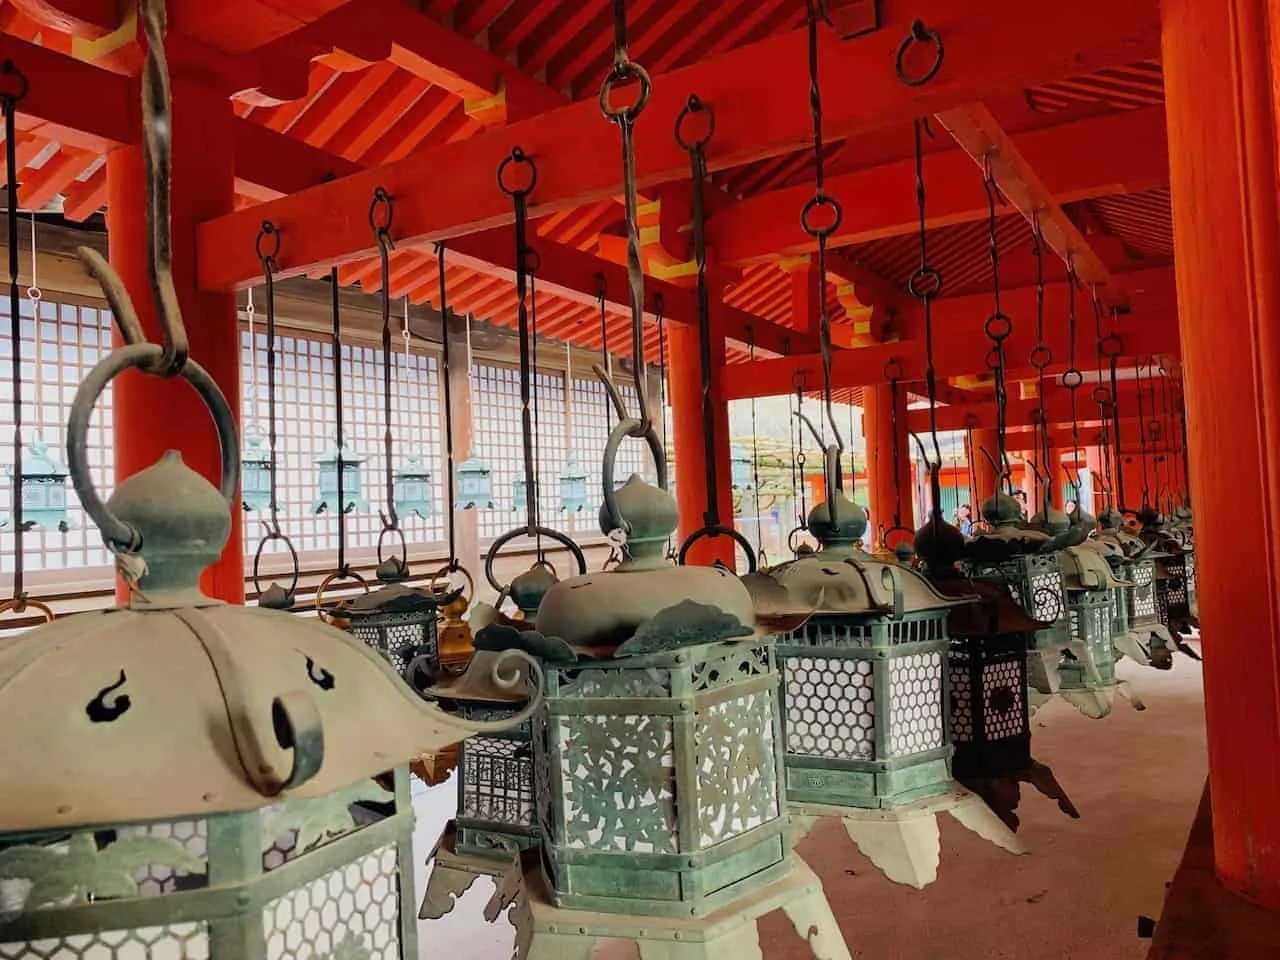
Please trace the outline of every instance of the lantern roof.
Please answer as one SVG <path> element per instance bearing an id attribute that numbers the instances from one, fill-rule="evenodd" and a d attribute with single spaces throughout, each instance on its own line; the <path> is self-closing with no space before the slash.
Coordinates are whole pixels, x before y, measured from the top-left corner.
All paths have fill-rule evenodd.
<path id="1" fill-rule="evenodd" d="M 231 510 L 222 495 L 170 450 L 160 462 L 121 483 L 107 503 L 110 513 L 136 530 L 145 546 L 139 556 L 144 565 L 127 606 L 59 619 L 0 646 L 0 753 L 5 757 L 5 802 L 0 805 L 0 833 L 201 816 L 260 808 L 269 797 L 302 798 L 324 795 L 484 730 L 507 728 L 461 720 L 421 701 L 377 654 L 344 632 L 272 610 L 224 604 L 200 593 L 199 572 L 216 559 L 229 536 Z"/>
<path id="2" fill-rule="evenodd" d="M 1110 564 L 1100 552 L 1088 545 L 1067 547 L 1060 553 L 1065 588 L 1072 591 L 1085 591 L 1106 590 L 1132 584 L 1115 578 Z"/>
<path id="3" fill-rule="evenodd" d="M 479 457 L 471 457 L 466 460 L 457 467 L 459 473 L 477 473 L 486 474 L 491 473 L 491 468 L 489 464 Z"/>
<path id="4" fill-rule="evenodd" d="M 341 615 L 352 620 L 382 615 L 410 613 L 430 613 L 438 608 L 441 600 L 435 593 L 427 589 L 407 586 L 401 583 L 392 583 L 342 602 Z"/>
<path id="5" fill-rule="evenodd" d="M 513 661 L 516 665 L 513 670 L 505 674 L 499 669 L 504 653 L 500 651 L 477 649 L 462 674 L 450 677 L 423 691 L 423 695 L 436 700 L 464 702 L 515 703 L 523 702 L 527 697 L 521 692 L 534 680 L 529 675 L 527 661 Z"/>
<path id="6" fill-rule="evenodd" d="M 430 480 L 431 474 L 426 463 L 419 455 L 414 454 L 405 458 L 396 470 L 394 475 L 396 479 L 424 478 Z"/>
<path id="7" fill-rule="evenodd" d="M 270 452 L 266 445 L 266 437 L 251 426 L 244 433 L 241 461 L 258 464 L 270 464 Z"/>
<path id="8" fill-rule="evenodd" d="M 21 460 L 21 473 L 24 478 L 50 478 L 58 480 L 65 479 L 68 475 L 66 470 L 50 453 L 47 445 L 40 437 L 36 437 L 24 448 Z"/>
<path id="9" fill-rule="evenodd" d="M 559 476 L 559 480 L 564 481 L 585 481 L 588 477 L 587 471 L 579 465 L 575 457 L 570 456 Z"/>

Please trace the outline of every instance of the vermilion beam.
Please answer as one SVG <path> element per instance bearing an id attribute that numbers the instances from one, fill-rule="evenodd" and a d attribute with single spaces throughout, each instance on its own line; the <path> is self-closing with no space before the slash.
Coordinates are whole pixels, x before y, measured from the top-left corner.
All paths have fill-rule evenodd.
<path id="1" fill-rule="evenodd" d="M 1129 300 L 1103 261 L 1090 246 L 1079 229 L 1067 215 L 1032 165 L 1027 161 L 987 108 L 978 102 L 939 113 L 937 119 L 981 168 L 988 165 L 1004 196 L 1041 232 L 1045 243 L 1066 263 L 1074 268 L 1082 283 L 1095 290 L 1108 306 L 1127 306 Z"/>
<path id="2" fill-rule="evenodd" d="M 938 430 L 954 431 L 966 429 L 971 426 L 975 429 L 989 429 L 997 426 L 995 405 L 993 400 L 986 403 L 939 407 L 937 411 Z M 1011 428 L 1031 426 L 1038 418 L 1039 400 L 1008 400 L 1006 424 Z M 1070 398 L 1058 393 L 1045 397 L 1045 414 L 1050 424 L 1071 424 Z M 1077 414 L 1080 422 L 1096 421 L 1099 417 L 1098 406 L 1089 399 L 1087 389 L 1082 386 L 1077 404 Z M 911 410 L 908 415 L 909 429 L 918 432 L 929 430 L 928 409 Z M 1127 392 L 1122 388 L 1120 396 L 1122 419 L 1136 415 L 1136 392 Z"/>
<path id="3" fill-rule="evenodd" d="M 94 39 L 113 31 L 120 23 L 123 4 L 118 0 L 9 0 L 12 4 L 36 22 L 72 36 Z"/>
<path id="4" fill-rule="evenodd" d="M 254 278 L 258 268 L 249 243 L 263 214 L 301 237 L 280 264 L 285 276 L 373 252 L 365 215 L 369 197 L 379 184 L 398 199 L 395 235 L 400 242 L 443 239 L 511 222 L 509 200 L 494 188 L 494 172 L 515 146 L 521 147 L 539 163 L 539 182 L 530 199 L 534 216 L 611 197 L 622 190 L 617 129 L 601 118 L 594 98 L 489 133 L 424 151 L 412 158 L 270 203 L 262 209 L 216 218 L 200 227 L 201 287 L 225 290 Z M 1152 55 L 1160 26 L 1155 0 L 1089 0 L 1045 6 L 1029 19 L 1022 0 L 992 0 L 976 8 L 965 0 L 885 0 L 881 31 L 843 43 L 825 29 L 821 34 L 823 84 L 827 90 L 858 92 L 827 99 L 825 122 L 829 138 L 849 136 L 978 100 L 993 91 L 1042 82 Z M 641 188 L 687 177 L 688 159 L 670 133 L 691 92 L 716 107 L 717 128 L 707 154 L 712 172 L 793 150 L 810 139 L 806 30 L 788 32 L 656 78 L 649 105 L 637 124 L 637 182 Z M 944 32 L 947 52 L 944 66 L 931 83 L 918 89 L 901 84 L 890 65 L 916 17 Z"/>
<path id="5" fill-rule="evenodd" d="M 940 299 L 934 307 L 935 337 L 935 368 L 938 378 L 965 376 L 985 372 L 988 346 L 981 329 L 993 306 L 990 294 Z M 1126 355 L 1178 354 L 1180 348 L 1175 320 L 1176 299 L 1170 268 L 1122 273 L 1129 289 L 1145 291 L 1134 313 L 1122 318 L 1118 328 Z M 900 318 L 903 340 L 837 352 L 833 359 L 833 384 L 841 388 L 885 382 L 884 365 L 892 358 L 900 361 L 903 381 L 924 379 L 925 359 L 919 309 Z M 760 361 L 750 365 L 730 365 L 725 372 L 725 393 L 728 398 L 785 395 L 793 389 L 793 378 L 801 371 L 814 386 L 822 382 L 820 357 L 812 354 Z M 1004 344 L 1009 366 L 1025 366 L 1035 344 L 1035 288 L 1019 287 L 1002 292 L 1002 308 L 1015 319 L 1014 332 Z M 1046 324 L 1046 340 L 1055 360 L 1068 356 L 1066 313 L 1067 285 L 1063 283 L 1046 284 L 1046 314 L 1054 320 Z M 1092 323 L 1078 323 L 1076 345 L 1078 357 L 1091 357 L 1095 348 Z"/>
<path id="6" fill-rule="evenodd" d="M 1163 106 L 1156 106 L 1032 130 L 1017 137 L 1018 148 L 1059 204 L 1113 194 L 1142 191 L 1168 184 L 1168 159 Z M 791 255 L 816 250 L 816 242 L 801 230 L 798 213 L 813 194 L 812 186 L 804 185 L 756 195 L 713 212 L 708 224 L 709 241 L 725 263 L 752 263 L 781 253 Z M 844 215 L 840 227 L 829 240 L 836 247 L 918 231 L 914 160 L 908 159 L 828 178 L 827 191 L 842 202 Z M 929 154 L 924 162 L 928 199 L 928 227 L 933 228 L 985 219 L 989 214 L 980 171 L 963 149 Z"/>

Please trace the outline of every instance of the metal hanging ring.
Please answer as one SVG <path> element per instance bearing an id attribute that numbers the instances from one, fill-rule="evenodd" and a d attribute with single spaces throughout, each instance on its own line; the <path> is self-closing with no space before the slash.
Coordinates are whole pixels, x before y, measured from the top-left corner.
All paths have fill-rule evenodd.
<path id="1" fill-rule="evenodd" d="M 12 104 L 25 98 L 29 89 L 29 83 L 25 74 L 10 60 L 5 60 L 0 66 L 0 78 L 17 81 L 17 91 L 6 91 L 0 94 L 0 100 Z"/>
<path id="2" fill-rule="evenodd" d="M 587 574 L 587 567 L 585 557 L 580 547 L 566 534 L 544 526 L 539 525 L 532 528 L 526 526 L 516 527 L 494 540 L 491 545 L 485 559 L 485 576 L 490 586 L 502 596 L 507 596 L 510 585 L 503 585 L 497 580 L 493 569 L 495 560 L 502 547 L 521 536 L 542 537 L 555 541 L 565 547 L 571 554 L 576 562 L 579 576 Z"/>
<path id="3" fill-rule="evenodd" d="M 437 584 L 443 579 L 448 585 L 450 589 L 444 592 L 451 592 L 452 582 L 448 579 L 455 573 L 461 573 L 465 579 L 466 585 L 461 591 L 460 595 L 465 598 L 468 607 L 475 595 L 475 582 L 470 572 L 463 566 L 455 561 L 451 561 L 443 566 L 433 574 L 428 582 L 428 590 L 434 592 Z"/>
<path id="4" fill-rule="evenodd" d="M 788 550 L 794 555 L 798 555 L 798 546 L 796 539 L 798 534 L 809 532 L 807 527 L 803 525 L 798 525 L 789 532 L 787 539 Z"/>
<path id="5" fill-rule="evenodd" d="M 932 267 L 922 267 L 911 276 L 908 282 L 908 290 L 911 295 L 921 300 L 930 300 L 938 295 L 942 286 L 942 279 L 940 273 Z"/>
<path id="6" fill-rule="evenodd" d="M 926 84 L 934 78 L 942 66 L 944 57 L 944 45 L 940 34 L 926 27 L 922 21 L 917 19 L 912 23 L 910 31 L 900 44 L 895 58 L 895 69 L 898 79 L 907 86 L 916 87 Z M 922 74 L 915 76 L 908 75 L 906 71 L 906 59 L 909 52 L 915 44 L 932 44 L 935 48 L 934 58 L 928 69 Z"/>
<path id="7" fill-rule="evenodd" d="M 748 573 L 754 573 L 757 569 L 757 561 L 754 550 L 744 535 L 732 527 L 720 524 L 706 526 L 694 532 L 683 542 L 678 553 L 678 565 L 685 566 L 688 553 L 694 543 L 703 538 L 715 539 L 721 536 L 727 536 L 743 549 L 748 565 Z"/>
<path id="8" fill-rule="evenodd" d="M 621 419 L 614 427 L 607 440 L 603 456 L 602 469 L 602 491 L 604 503 L 604 514 L 610 525 L 610 529 L 620 529 L 629 534 L 631 528 L 618 510 L 614 488 L 614 471 L 618 449 L 624 438 L 640 436 L 646 441 L 654 460 L 659 488 L 667 490 L 667 467 L 664 448 L 653 424 L 640 434 L 635 433 L 642 427 L 640 419 Z"/>
<path id="9" fill-rule="evenodd" d="M 1114 333 L 1110 333 L 1103 337 L 1099 342 L 1098 348 L 1099 354 L 1106 358 L 1111 359 L 1119 357 L 1123 350 L 1123 342 L 1119 335 Z"/>
<path id="10" fill-rule="evenodd" d="M 1112 400 L 1110 391 L 1105 385 L 1099 384 L 1092 390 L 1092 399 L 1101 406 L 1109 406 Z"/>
<path id="11" fill-rule="evenodd" d="M 1072 367 L 1063 372 L 1060 379 L 1062 385 L 1069 390 L 1074 390 L 1080 387 L 1083 383 L 1083 373 L 1078 369 Z"/>
<path id="12" fill-rule="evenodd" d="M 521 147 L 517 146 L 512 148 L 511 154 L 500 163 L 497 174 L 498 184 L 503 193 L 508 197 L 526 196 L 532 193 L 537 183 L 538 176 L 537 167 L 532 158 L 525 153 Z M 507 173 L 512 164 L 519 166 L 524 166 L 528 168 L 528 183 L 524 186 L 507 186 Z"/>
<path id="13" fill-rule="evenodd" d="M 112 352 L 92 368 L 77 390 L 68 420 L 67 433 L 68 470 L 76 493 L 86 513 L 101 531 L 105 540 L 113 549 L 134 554 L 142 547 L 141 536 L 135 528 L 116 517 L 94 489 L 87 454 L 87 439 L 90 419 L 96 402 L 113 379 L 128 369 L 150 370 L 156 366 L 165 353 L 163 346 L 150 343 L 135 343 Z M 219 439 L 221 459 L 220 492 L 229 507 L 235 503 L 240 477 L 240 451 L 234 417 L 225 396 L 211 376 L 194 361 L 188 361 L 177 375 L 195 388 L 212 415 Z"/>
<path id="14" fill-rule="evenodd" d="M 1030 362 L 1033 367 L 1039 371 L 1042 371 L 1052 363 L 1052 351 L 1046 344 L 1040 343 L 1035 346 L 1031 352 L 1030 357 Z"/>
<path id="15" fill-rule="evenodd" d="M 713 109 L 694 94 L 688 98 L 685 106 L 678 115 L 675 125 L 675 138 L 677 142 L 687 153 L 699 148 L 704 148 L 713 137 L 715 129 L 715 114 Z M 683 136 L 686 121 L 695 115 L 705 117 L 705 129 L 702 135 L 688 140 Z"/>
<path id="16" fill-rule="evenodd" d="M 1003 342 L 1012 334 L 1012 319 L 1000 311 L 989 316 L 984 324 L 985 335 L 990 339 L 998 343 Z"/>
<path id="17" fill-rule="evenodd" d="M 348 569 L 336 571 L 327 576 L 317 589 L 314 601 L 315 608 L 320 619 L 328 624 L 333 625 L 334 616 L 342 611 L 350 602 L 348 597 L 335 603 L 331 609 L 326 609 L 323 604 L 323 597 L 326 590 L 335 583 L 343 581 L 354 581 L 362 587 L 365 594 L 369 594 L 369 586 L 364 577 L 352 570 Z"/>
<path id="18" fill-rule="evenodd" d="M 389 242 L 389 235 L 393 220 L 394 210 L 390 195 L 385 188 L 379 186 L 375 188 L 368 215 L 370 228 L 378 235 L 380 240 L 385 237 Z M 381 211 L 385 211 L 385 218 L 379 216 Z"/>
<path id="19" fill-rule="evenodd" d="M 842 206 L 837 199 L 819 190 L 805 205 L 801 214 L 801 226 L 807 234 L 815 238 L 820 239 L 827 237 L 839 229 L 843 218 Z M 812 222 L 812 214 L 823 208 L 829 208 L 832 213 L 832 220 L 827 226 L 814 226 Z"/>
<path id="20" fill-rule="evenodd" d="M 403 531 L 396 525 L 388 523 L 384 517 L 384 524 L 377 541 L 377 560 L 380 565 L 390 558 L 384 558 L 383 552 L 384 542 L 389 534 L 393 534 L 399 539 L 400 549 L 399 563 L 402 570 L 408 570 L 407 552 L 407 542 Z"/>
<path id="21" fill-rule="evenodd" d="M 900 380 L 903 375 L 903 369 L 900 361 L 895 357 L 888 360 L 885 365 L 883 371 L 883 376 L 885 380 L 890 382 Z"/>
<path id="22" fill-rule="evenodd" d="M 993 347 L 986 356 L 985 360 L 985 364 L 988 370 L 993 371 L 999 371 L 1003 365 L 1003 360 L 1000 347 Z"/>
<path id="23" fill-rule="evenodd" d="M 263 220 L 255 245 L 256 254 L 261 262 L 271 265 L 273 272 L 276 266 L 276 259 L 280 251 L 281 243 L 280 232 L 271 221 Z M 266 241 L 270 238 L 270 248 L 266 247 Z"/>
<path id="24" fill-rule="evenodd" d="M 637 119 L 647 104 L 652 90 L 652 83 L 648 73 L 639 63 L 629 60 L 614 63 L 602 84 L 599 95 L 599 105 L 602 113 L 606 118 L 615 123 L 629 124 Z M 611 102 L 611 95 L 617 85 L 628 81 L 637 82 L 640 88 L 638 98 L 629 105 L 615 108 Z"/>
<path id="25" fill-rule="evenodd" d="M 283 543 L 290 556 L 292 567 L 292 577 L 290 585 L 285 591 L 287 597 L 292 598 L 296 591 L 300 577 L 300 566 L 298 554 L 291 540 L 277 528 L 266 533 L 259 543 L 254 556 L 252 571 L 252 580 L 257 591 L 260 596 L 264 593 L 261 583 L 261 563 L 267 543 L 274 541 L 279 541 Z"/>
<path id="26" fill-rule="evenodd" d="M 0 614 L 11 612 L 20 615 L 34 609 L 44 617 L 46 623 L 54 621 L 55 616 L 51 608 L 43 602 L 27 597 L 25 594 L 0 602 Z"/>

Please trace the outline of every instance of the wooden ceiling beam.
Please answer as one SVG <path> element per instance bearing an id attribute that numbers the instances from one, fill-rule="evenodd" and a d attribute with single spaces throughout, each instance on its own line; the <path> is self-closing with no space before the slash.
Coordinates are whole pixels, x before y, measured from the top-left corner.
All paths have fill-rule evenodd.
<path id="1" fill-rule="evenodd" d="M 200 225 L 199 285 L 206 290 L 226 290 L 244 283 L 258 273 L 249 243 L 264 214 L 298 238 L 280 265 L 286 274 L 370 254 L 372 247 L 364 213 L 374 188 L 381 185 L 397 198 L 396 240 L 404 243 L 448 238 L 512 222 L 511 204 L 493 183 L 496 168 L 518 145 L 539 164 L 539 184 L 530 199 L 533 217 L 612 196 L 622 191 L 617 129 L 600 118 L 594 98 L 462 141 L 427 149 L 413 157 Z M 992 92 L 1142 58 L 1158 47 L 1159 19 L 1156 0 L 1087 0 L 1048 6 L 1028 20 L 1022 0 L 990 0 L 977 9 L 965 0 L 884 0 L 880 31 L 843 43 L 830 31 L 821 32 L 823 86 L 830 90 L 857 90 L 859 95 L 831 98 L 826 107 L 826 134 L 833 139 L 863 133 L 978 100 Z M 716 107 L 717 128 L 707 161 L 711 172 L 795 150 L 810 138 L 806 30 L 787 32 L 656 78 L 651 99 L 636 128 L 637 184 L 642 190 L 687 176 L 688 158 L 669 133 L 690 92 Z M 947 58 L 939 74 L 925 87 L 906 87 L 891 70 L 897 48 L 917 17 L 941 30 L 947 46 Z M 761 83 L 761 63 L 769 64 L 768 83 Z"/>
<path id="2" fill-rule="evenodd" d="M 1044 242 L 1069 268 L 1073 267 L 1077 275 L 1086 288 L 1095 290 L 1106 306 L 1124 308 L 1128 306 L 1128 298 L 1103 260 L 1091 246 L 1034 169 L 984 104 L 975 103 L 936 114 L 936 118 L 981 169 L 989 169 L 1005 198 L 1041 233 Z"/>

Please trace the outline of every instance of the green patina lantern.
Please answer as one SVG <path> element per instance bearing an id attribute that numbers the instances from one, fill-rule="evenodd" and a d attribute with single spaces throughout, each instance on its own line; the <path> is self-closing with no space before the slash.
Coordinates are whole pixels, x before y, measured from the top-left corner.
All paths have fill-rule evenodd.
<path id="1" fill-rule="evenodd" d="M 0 810 L 0 958 L 77 957 L 93 960 L 179 957 L 242 960 L 294 957 L 416 960 L 418 952 L 412 909 L 412 823 L 407 762 L 474 734 L 491 734 L 525 719 L 483 725 L 446 714 L 407 690 L 380 657 L 342 632 L 282 612 L 225 604 L 200 593 L 199 572 L 218 558 L 229 536 L 241 465 L 230 408 L 207 374 L 190 360 L 182 371 L 213 410 L 225 454 L 220 492 L 169 451 L 159 463 L 120 484 L 105 506 L 86 483 L 82 505 L 110 543 L 143 544 L 120 563 L 134 590 L 123 608 L 66 617 L 0 644 L 0 745 L 6 784 Z M 160 358 L 161 347 L 131 346 L 102 360 L 74 400 L 68 447 L 73 473 L 86 471 L 85 435 L 94 401 L 114 375 Z"/>
<path id="2" fill-rule="evenodd" d="M 434 511 L 432 476 L 425 463 L 419 456 L 414 455 L 407 458 L 401 466 L 396 470 L 393 481 L 394 501 L 397 513 L 402 519 L 415 515 L 422 519 L 429 519 Z"/>
<path id="3" fill-rule="evenodd" d="M 522 473 L 513 480 L 512 489 L 512 512 L 518 512 L 527 509 L 528 497 L 528 481 Z"/>
<path id="4" fill-rule="evenodd" d="M 28 530 L 37 527 L 65 532 L 75 527 L 74 521 L 69 517 L 67 507 L 67 472 L 50 454 L 47 445 L 37 436 L 23 450 L 20 467 L 20 491 L 23 527 Z M 6 517 L 4 527 L 13 523 L 12 517 Z"/>
<path id="5" fill-rule="evenodd" d="M 342 481 L 341 487 L 342 513 L 365 512 L 370 508 L 362 494 L 362 465 L 365 461 L 362 456 L 335 445 L 314 461 L 318 468 L 318 486 L 319 496 L 312 506 L 312 512 L 318 514 L 331 509 L 338 503 L 340 493 L 338 479 L 340 470 Z"/>
<path id="6" fill-rule="evenodd" d="M 1139 516 L 1142 523 L 1141 538 L 1155 547 L 1152 554 L 1156 567 L 1156 600 L 1161 622 L 1172 635 L 1191 634 L 1194 625 L 1191 608 L 1191 594 L 1187 572 L 1187 558 L 1191 553 L 1178 534 L 1166 528 L 1162 518 L 1153 511 L 1145 511 Z"/>
<path id="7" fill-rule="evenodd" d="M 1120 555 L 1112 561 L 1118 577 L 1128 585 L 1120 588 L 1123 610 L 1117 609 L 1115 616 L 1126 627 L 1126 635 L 1114 644 L 1119 651 L 1142 665 L 1168 670 L 1172 665 L 1173 638 L 1161 622 L 1156 595 L 1156 565 L 1152 555 L 1154 547 L 1125 529 L 1122 515 L 1110 509 L 1099 520 L 1099 540 Z"/>
<path id="8" fill-rule="evenodd" d="M 584 469 L 578 465 L 576 458 L 570 457 L 559 477 L 560 491 L 560 508 L 562 512 L 577 513 L 585 509 L 588 504 L 588 498 L 587 487 L 588 475 Z"/>
<path id="9" fill-rule="evenodd" d="M 751 453 L 742 447 L 734 446 L 731 451 L 730 463 L 732 489 L 739 491 L 748 491 L 753 489 L 753 468 L 754 464 Z"/>
<path id="10" fill-rule="evenodd" d="M 473 456 L 457 467 L 458 495 L 455 504 L 455 509 L 493 509 L 492 472 L 488 463 Z"/>
<path id="11" fill-rule="evenodd" d="M 271 480 L 272 466 L 270 453 L 266 446 L 266 438 L 251 428 L 245 434 L 244 449 L 241 460 L 242 488 L 242 505 L 245 512 L 265 511 L 270 508 L 271 498 Z"/>
<path id="12" fill-rule="evenodd" d="M 1100 718 L 1110 713 L 1114 693 L 1118 685 L 1115 672 L 1114 627 L 1115 591 L 1124 585 L 1113 576 L 1110 563 L 1089 544 L 1065 548 L 1060 554 L 1067 593 L 1068 622 L 1071 645 L 1063 651 L 1058 667 L 1061 684 L 1059 693 L 1087 717 Z"/>
<path id="13" fill-rule="evenodd" d="M 381 655 L 413 690 L 422 691 L 439 676 L 441 671 L 437 628 L 441 599 L 429 590 L 410 587 L 398 582 L 390 582 L 377 590 L 338 602 L 332 612 L 345 622 L 345 628 L 354 637 Z"/>

